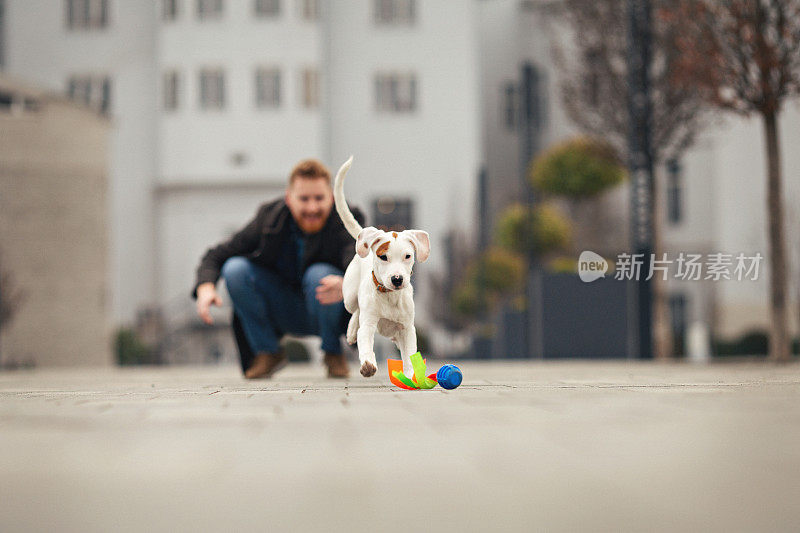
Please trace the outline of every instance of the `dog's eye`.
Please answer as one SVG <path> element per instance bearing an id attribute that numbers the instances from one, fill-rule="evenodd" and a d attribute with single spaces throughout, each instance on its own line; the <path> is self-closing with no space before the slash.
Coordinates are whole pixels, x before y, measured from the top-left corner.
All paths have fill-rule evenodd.
<path id="1" fill-rule="evenodd" d="M 407 254 L 405 257 L 406 260 L 411 259 L 411 254 Z"/>
<path id="2" fill-rule="evenodd" d="M 380 255 L 377 257 L 383 261 L 387 261 L 387 256 L 385 255 Z"/>

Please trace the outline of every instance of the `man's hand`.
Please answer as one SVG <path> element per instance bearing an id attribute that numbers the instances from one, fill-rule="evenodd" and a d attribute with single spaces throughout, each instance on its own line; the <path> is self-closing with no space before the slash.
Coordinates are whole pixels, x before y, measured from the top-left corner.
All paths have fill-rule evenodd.
<path id="1" fill-rule="evenodd" d="M 197 291 L 197 298 L 196 302 L 198 314 L 205 323 L 211 325 L 213 322 L 210 312 L 211 305 L 222 306 L 222 301 L 216 291 L 214 283 L 207 282 L 198 286 Z"/>
<path id="2" fill-rule="evenodd" d="M 334 304 L 343 300 L 343 294 L 342 290 L 343 276 L 329 275 L 320 280 L 320 284 L 316 287 L 316 297 L 319 302 L 324 305 Z"/>

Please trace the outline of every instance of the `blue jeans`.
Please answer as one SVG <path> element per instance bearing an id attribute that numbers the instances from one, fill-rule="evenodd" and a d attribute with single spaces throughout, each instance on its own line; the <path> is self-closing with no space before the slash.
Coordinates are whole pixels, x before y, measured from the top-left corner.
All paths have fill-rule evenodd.
<path id="1" fill-rule="evenodd" d="M 253 352 L 278 353 L 279 341 L 284 334 L 305 335 L 319 335 L 322 339 L 322 350 L 331 353 L 341 353 L 340 336 L 344 333 L 343 324 L 344 307 L 343 302 L 324 305 L 317 300 L 315 291 L 321 279 L 329 275 L 342 275 L 342 271 L 329 264 L 319 263 L 310 265 L 303 275 L 301 288 L 295 288 L 276 273 L 266 268 L 256 265 L 244 257 L 231 257 L 224 263 L 221 274 L 224 279 L 236 313 Z"/>

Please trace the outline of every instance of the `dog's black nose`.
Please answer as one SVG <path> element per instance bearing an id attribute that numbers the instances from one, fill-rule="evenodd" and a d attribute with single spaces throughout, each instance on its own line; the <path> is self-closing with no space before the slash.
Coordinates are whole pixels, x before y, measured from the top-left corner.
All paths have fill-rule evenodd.
<path id="1" fill-rule="evenodd" d="M 401 276 L 391 276 L 391 281 L 394 286 L 398 288 L 402 285 L 403 281 L 403 277 Z"/>

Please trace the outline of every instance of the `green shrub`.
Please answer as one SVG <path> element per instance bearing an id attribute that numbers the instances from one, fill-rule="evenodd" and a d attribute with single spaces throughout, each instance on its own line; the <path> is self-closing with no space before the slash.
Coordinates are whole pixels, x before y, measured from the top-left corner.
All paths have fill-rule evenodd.
<path id="1" fill-rule="evenodd" d="M 124 366 L 129 365 L 135 365 L 152 364 L 156 363 L 154 350 L 141 341 L 136 333 L 133 329 L 124 327 L 117 330 L 115 338 L 115 351 L 117 363 Z"/>
<path id="2" fill-rule="evenodd" d="M 474 318 L 486 310 L 486 300 L 481 296 L 479 287 L 474 279 L 466 279 L 454 289 L 451 299 L 451 304 L 456 314 L 460 316 Z"/>
<path id="3" fill-rule="evenodd" d="M 550 204 L 542 204 L 532 209 L 520 204 L 516 204 L 509 207 L 501 213 L 496 230 L 496 240 L 499 245 L 509 250 L 525 253 L 532 252 L 544 254 L 565 249 L 569 244 L 572 232 L 569 220 L 562 214 L 558 208 Z"/>
<path id="4" fill-rule="evenodd" d="M 722 340 L 718 339 L 714 341 L 714 354 L 720 356 L 745 355 L 766 355 L 768 352 L 768 334 L 763 331 L 750 331 L 737 339 L 731 340 Z"/>
<path id="5" fill-rule="evenodd" d="M 524 259 L 519 255 L 509 250 L 498 247 L 490 247 L 480 256 L 478 264 L 479 279 L 489 291 L 497 293 L 506 293 L 520 287 L 524 279 L 526 268 Z"/>
<path id="6" fill-rule="evenodd" d="M 606 141 L 584 137 L 577 137 L 558 144 L 548 149 L 533 162 L 529 177 L 533 186 L 537 189 L 546 193 L 578 199 L 593 197 L 623 181 L 626 175 L 626 170 L 614 148 Z"/>
<path id="7" fill-rule="evenodd" d="M 451 298 L 451 304 L 455 313 L 463 317 L 474 318 L 493 307 L 501 295 L 510 293 L 521 286 L 526 272 L 526 262 L 520 255 L 499 247 L 491 247 L 478 256 L 467 268 L 463 279 L 453 292 Z"/>
<path id="8" fill-rule="evenodd" d="M 562 257 L 557 257 L 551 260 L 547 263 L 547 269 L 551 272 L 556 273 L 573 274 L 577 274 L 578 270 L 578 262 L 572 257 L 560 256 Z"/>

